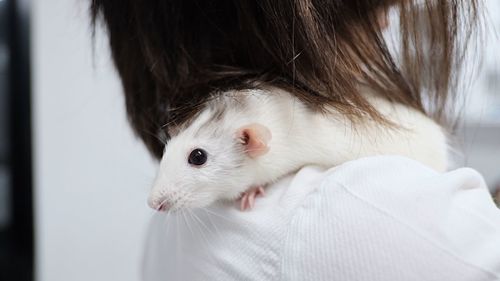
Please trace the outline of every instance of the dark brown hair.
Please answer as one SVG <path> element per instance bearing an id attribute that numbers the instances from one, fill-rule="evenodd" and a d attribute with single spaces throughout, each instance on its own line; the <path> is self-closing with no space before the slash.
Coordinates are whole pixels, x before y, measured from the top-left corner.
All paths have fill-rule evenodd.
<path id="1" fill-rule="evenodd" d="M 425 101 L 432 105 L 433 112 L 426 112 L 440 120 L 445 115 L 444 107 L 456 91 L 456 83 L 466 44 L 474 29 L 478 14 L 477 0 L 231 0 L 92 0 L 91 9 L 94 25 L 101 16 L 108 31 L 113 58 L 123 84 L 129 121 L 155 157 L 161 157 L 162 143 L 158 138 L 158 131 L 166 124 L 179 124 L 191 117 L 212 94 L 225 90 L 255 87 L 260 84 L 272 85 L 286 89 L 308 104 L 313 110 L 322 110 L 325 105 L 332 105 L 353 120 L 368 117 L 385 122 L 358 92 L 358 86 L 361 81 L 389 100 L 407 105 L 425 112 Z M 381 19 L 391 8 L 399 15 L 400 47 L 398 53 L 391 52 L 382 34 Z"/>

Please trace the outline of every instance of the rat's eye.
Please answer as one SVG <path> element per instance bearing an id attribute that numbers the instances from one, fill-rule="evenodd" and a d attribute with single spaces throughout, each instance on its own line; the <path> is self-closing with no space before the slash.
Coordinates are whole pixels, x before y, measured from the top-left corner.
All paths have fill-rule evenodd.
<path id="1" fill-rule="evenodd" d="M 204 164 L 207 160 L 207 152 L 201 149 L 194 149 L 190 154 L 188 159 L 188 163 L 192 165 L 199 166 Z"/>

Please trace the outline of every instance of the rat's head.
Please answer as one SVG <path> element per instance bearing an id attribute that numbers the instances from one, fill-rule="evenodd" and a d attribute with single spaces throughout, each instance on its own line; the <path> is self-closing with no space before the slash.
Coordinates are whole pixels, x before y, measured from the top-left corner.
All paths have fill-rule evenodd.
<path id="1" fill-rule="evenodd" d="M 149 197 L 149 205 L 156 210 L 174 210 L 184 208 L 194 208 L 205 207 L 220 199 L 235 199 L 253 183 L 255 175 L 253 167 L 257 158 L 267 152 L 268 148 L 267 144 L 271 138 L 271 134 L 267 128 L 259 124 L 249 124 L 238 127 L 232 127 L 221 120 L 214 121 L 210 114 L 204 112 L 189 125 L 171 138 L 166 146 L 154 184 Z"/>

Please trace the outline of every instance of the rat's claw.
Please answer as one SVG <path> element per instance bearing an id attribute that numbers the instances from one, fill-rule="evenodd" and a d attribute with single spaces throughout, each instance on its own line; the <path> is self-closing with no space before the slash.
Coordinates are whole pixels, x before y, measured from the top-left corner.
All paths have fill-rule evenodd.
<path id="1" fill-rule="evenodd" d="M 242 211 L 246 210 L 247 206 L 248 195 L 247 193 L 243 193 L 240 199 L 241 200 L 240 205 L 240 210 Z"/>
<path id="2" fill-rule="evenodd" d="M 265 192 L 263 186 L 258 186 L 260 187 L 254 187 L 250 189 L 242 194 L 240 206 L 242 212 L 248 209 L 252 209 L 255 203 L 255 199 L 258 195 L 265 196 Z"/>

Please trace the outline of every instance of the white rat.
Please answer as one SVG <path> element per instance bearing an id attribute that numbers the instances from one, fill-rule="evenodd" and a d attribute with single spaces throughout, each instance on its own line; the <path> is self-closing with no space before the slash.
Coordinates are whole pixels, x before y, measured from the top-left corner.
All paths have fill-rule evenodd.
<path id="1" fill-rule="evenodd" d="M 372 94 L 367 94 L 367 99 L 378 111 L 400 128 L 389 127 L 370 120 L 355 125 L 347 118 L 333 108 L 324 113 L 312 111 L 302 102 L 285 91 L 273 88 L 265 90 L 230 91 L 219 95 L 208 102 L 193 119 L 171 132 L 171 138 L 166 145 L 156 178 L 149 197 L 149 205 L 156 210 L 172 210 L 205 207 L 218 200 L 234 200 L 240 198 L 242 210 L 253 207 L 255 196 L 264 192 L 263 187 L 308 164 L 318 165 L 328 168 L 362 157 L 385 154 L 394 154 L 409 157 L 440 171 L 444 171 L 447 166 L 447 146 L 446 137 L 441 127 L 421 112 L 399 104 L 395 104 Z"/>

